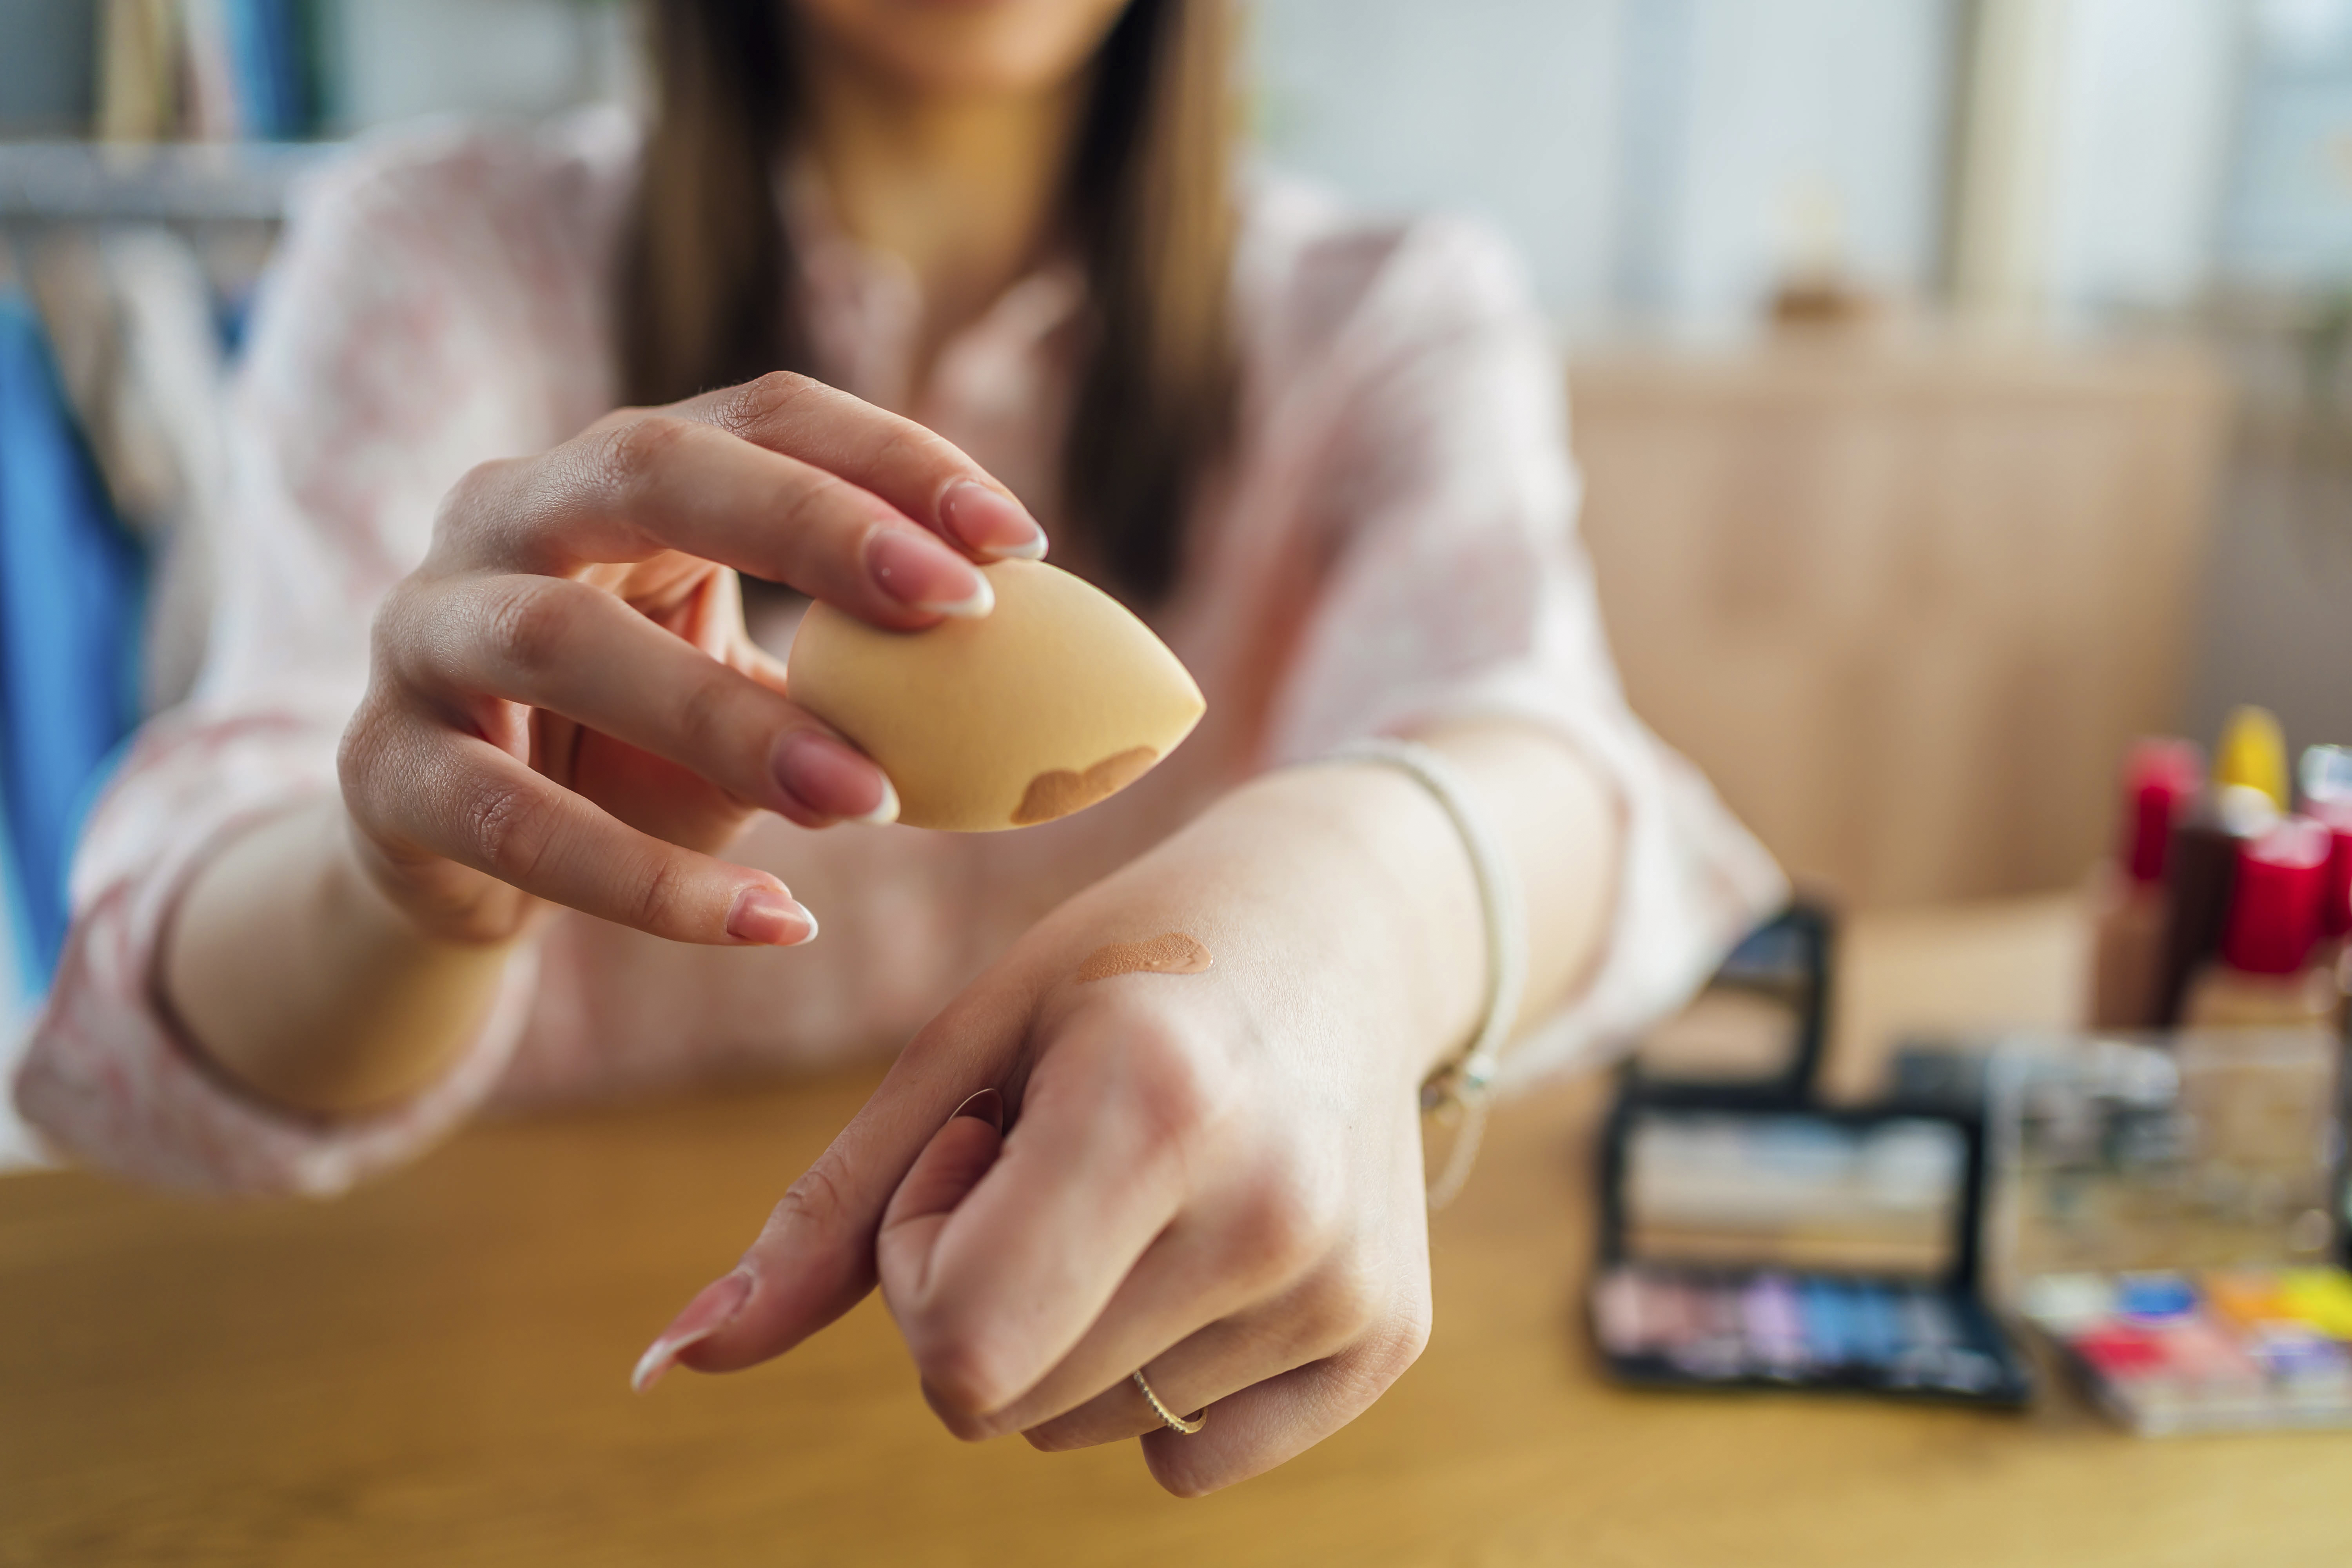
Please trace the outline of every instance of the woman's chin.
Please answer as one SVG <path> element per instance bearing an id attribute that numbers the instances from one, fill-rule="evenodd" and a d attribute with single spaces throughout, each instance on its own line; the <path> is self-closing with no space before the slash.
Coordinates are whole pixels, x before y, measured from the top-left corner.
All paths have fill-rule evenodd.
<path id="1" fill-rule="evenodd" d="M 1018 95 L 1048 90 L 1067 83 L 1080 72 L 1126 6 L 1126 0 L 793 0 L 804 24 L 903 90 L 944 96 Z"/>

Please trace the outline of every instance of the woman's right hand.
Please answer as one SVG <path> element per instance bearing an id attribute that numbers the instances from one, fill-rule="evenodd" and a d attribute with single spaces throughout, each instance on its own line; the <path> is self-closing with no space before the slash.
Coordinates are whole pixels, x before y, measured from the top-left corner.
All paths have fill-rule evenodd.
<path id="1" fill-rule="evenodd" d="M 793 945 L 814 935 L 815 922 L 775 877 L 713 858 L 759 810 L 807 826 L 894 816 L 897 800 L 880 769 L 786 696 L 782 668 L 745 635 L 736 571 L 786 584 L 880 627 L 908 630 L 990 610 L 991 592 L 971 561 L 1043 553 L 1044 533 L 1010 494 L 946 440 L 804 376 L 780 374 L 663 409 L 618 411 L 551 452 L 478 467 L 443 500 L 425 561 L 388 595 L 374 626 L 370 687 L 342 741 L 340 777 L 359 858 L 371 879 L 431 938 L 473 942 L 512 937 L 544 900 L 680 942 Z"/>

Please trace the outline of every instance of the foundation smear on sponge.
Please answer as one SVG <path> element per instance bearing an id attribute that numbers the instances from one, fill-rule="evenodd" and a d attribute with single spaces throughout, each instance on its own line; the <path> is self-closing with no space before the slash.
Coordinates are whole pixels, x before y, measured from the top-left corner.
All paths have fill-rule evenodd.
<path id="1" fill-rule="evenodd" d="M 1134 973 L 1184 974 L 1202 973 L 1211 968 L 1214 959 L 1207 948 L 1191 936 L 1171 931 L 1133 943 L 1110 943 L 1097 950 L 1087 958 L 1077 973 L 1076 983 L 1082 984 Z"/>
<path id="2" fill-rule="evenodd" d="M 1070 815 L 1109 796 L 1141 776 L 1157 760 L 1158 752 L 1150 747 L 1134 747 L 1104 759 L 1081 773 L 1069 770 L 1054 770 L 1033 776 L 1011 818 L 1015 826 L 1031 826 Z"/>

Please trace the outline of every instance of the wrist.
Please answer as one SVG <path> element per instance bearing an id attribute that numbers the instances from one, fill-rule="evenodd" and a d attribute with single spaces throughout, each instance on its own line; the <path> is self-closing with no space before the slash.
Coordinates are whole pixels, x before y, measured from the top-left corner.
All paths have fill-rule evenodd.
<path id="1" fill-rule="evenodd" d="M 158 1000 L 193 1047 L 257 1100 L 312 1115 L 338 1116 L 373 1111 L 412 1097 L 443 1077 L 478 1029 L 506 976 L 511 942 L 457 943 L 427 936 L 368 885 L 354 861 L 340 802 L 320 802 L 264 821 L 225 844 L 192 878 L 177 902 L 158 957 Z"/>
<path id="2" fill-rule="evenodd" d="M 1381 1014 L 1396 1021 L 1403 1069 L 1414 1088 L 1462 1052 L 1483 1016 L 1486 994 L 1485 948 L 1475 876 L 1458 833 L 1442 805 L 1411 776 L 1375 763 L 1339 762 L 1287 769 L 1265 775 L 1227 797 L 1220 809 L 1254 819 L 1254 831 L 1299 858 L 1301 870 L 1283 882 L 1284 896 L 1297 902 L 1288 918 L 1327 928 L 1339 921 L 1364 961 L 1353 967 L 1377 997 Z"/>

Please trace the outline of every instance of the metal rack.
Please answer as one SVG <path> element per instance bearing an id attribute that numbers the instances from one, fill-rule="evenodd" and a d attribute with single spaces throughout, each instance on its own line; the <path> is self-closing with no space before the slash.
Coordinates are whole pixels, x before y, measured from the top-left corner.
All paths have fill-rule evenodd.
<path id="1" fill-rule="evenodd" d="M 271 222 L 282 216 L 288 189 L 299 175 L 343 148 L 341 142 L 175 143 L 135 144 L 52 141 L 0 142 L 0 222 Z"/>

